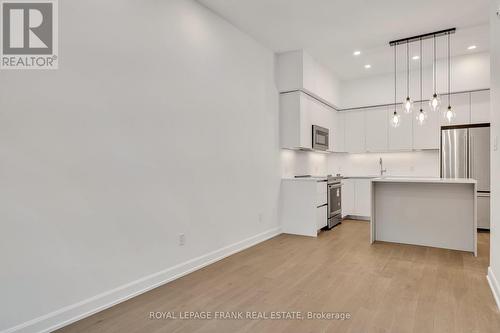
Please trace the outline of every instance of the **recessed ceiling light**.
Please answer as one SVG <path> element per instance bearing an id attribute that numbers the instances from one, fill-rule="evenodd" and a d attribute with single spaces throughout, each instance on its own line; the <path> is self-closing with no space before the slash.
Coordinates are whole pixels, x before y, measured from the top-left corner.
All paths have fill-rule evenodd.
<path id="1" fill-rule="evenodd" d="M 353 54 L 355 56 L 359 56 L 361 53 L 361 51 L 354 51 Z"/>
<path id="2" fill-rule="evenodd" d="M 369 64 L 365 64 L 364 67 L 366 69 L 370 69 L 371 67 L 371 65 Z"/>
<path id="3" fill-rule="evenodd" d="M 414 60 L 419 60 L 420 58 L 420 56 L 416 55 L 411 58 Z"/>
<path id="4" fill-rule="evenodd" d="M 469 50 L 473 50 L 477 48 L 477 46 L 476 45 L 472 45 L 467 48 Z"/>

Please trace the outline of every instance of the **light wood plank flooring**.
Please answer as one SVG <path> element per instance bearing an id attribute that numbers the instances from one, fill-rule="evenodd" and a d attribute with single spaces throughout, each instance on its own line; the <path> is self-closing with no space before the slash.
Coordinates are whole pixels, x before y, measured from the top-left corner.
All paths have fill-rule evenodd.
<path id="1" fill-rule="evenodd" d="M 475 258 L 470 253 L 415 246 L 386 243 L 369 244 L 369 223 L 360 221 L 346 221 L 329 232 L 322 232 L 317 239 L 288 235 L 281 235 L 135 298 L 61 329 L 61 332 L 298 332 L 451 332 L 500 332 L 500 316 L 485 278 L 489 261 L 489 233 L 478 233 L 479 256 Z M 150 320 L 149 311 L 304 311 L 350 312 L 351 320 L 168 320 Z"/>

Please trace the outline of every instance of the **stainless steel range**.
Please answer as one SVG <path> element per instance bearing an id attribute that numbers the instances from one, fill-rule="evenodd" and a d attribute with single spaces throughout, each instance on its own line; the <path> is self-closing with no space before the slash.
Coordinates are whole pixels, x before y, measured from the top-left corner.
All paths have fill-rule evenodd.
<path id="1" fill-rule="evenodd" d="M 342 181 L 341 183 L 342 178 L 339 176 L 329 176 L 327 180 L 327 184 L 328 188 L 327 193 L 328 215 L 328 221 L 327 228 L 330 229 L 337 225 L 341 223 L 342 219 L 341 206 Z"/>

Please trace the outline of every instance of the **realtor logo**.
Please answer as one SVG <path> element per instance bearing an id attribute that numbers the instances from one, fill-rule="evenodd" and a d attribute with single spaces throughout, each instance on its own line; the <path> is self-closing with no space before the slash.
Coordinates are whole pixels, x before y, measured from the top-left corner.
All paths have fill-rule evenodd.
<path id="1" fill-rule="evenodd" d="M 1 30 L 0 69 L 58 69 L 58 63 L 57 51 L 58 47 L 57 39 L 58 35 L 57 22 L 57 0 L 33 0 L 29 1 L 13 0 L 1 0 Z"/>

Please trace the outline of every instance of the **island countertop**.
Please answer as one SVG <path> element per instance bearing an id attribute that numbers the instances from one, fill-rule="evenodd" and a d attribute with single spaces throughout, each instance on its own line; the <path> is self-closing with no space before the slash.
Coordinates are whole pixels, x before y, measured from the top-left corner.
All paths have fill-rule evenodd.
<path id="1" fill-rule="evenodd" d="M 374 182 L 384 182 L 407 183 L 433 183 L 454 184 L 474 184 L 478 182 L 474 179 L 464 178 L 449 178 L 417 177 L 380 177 L 371 180 Z"/>

